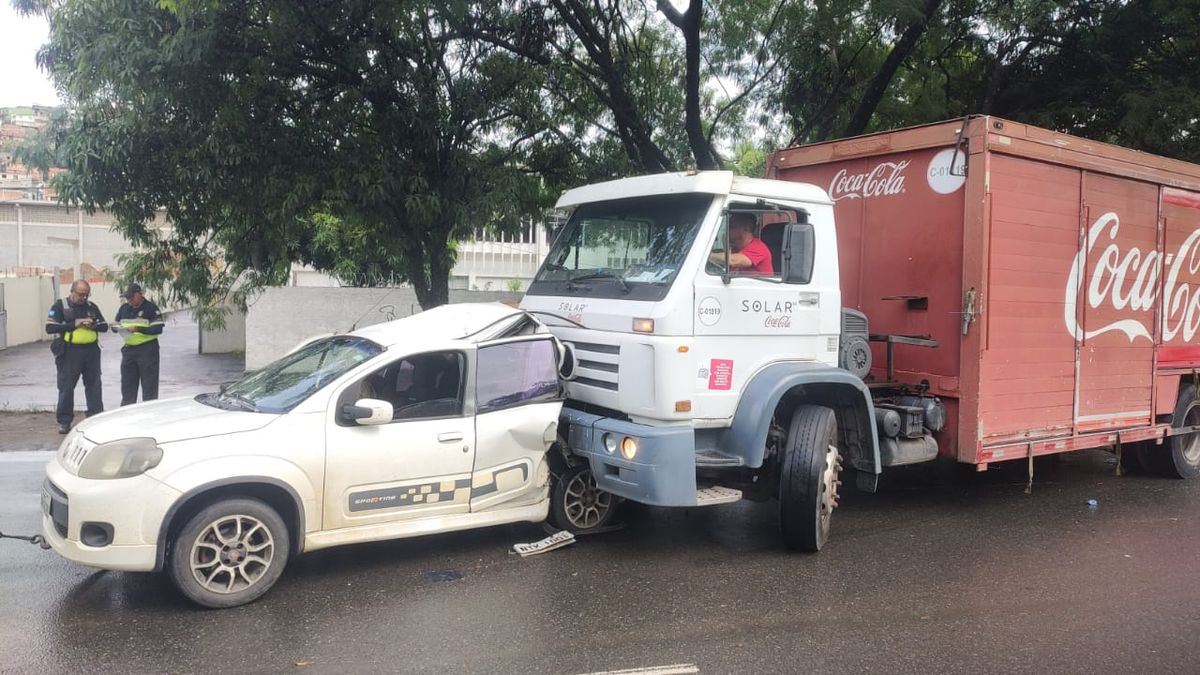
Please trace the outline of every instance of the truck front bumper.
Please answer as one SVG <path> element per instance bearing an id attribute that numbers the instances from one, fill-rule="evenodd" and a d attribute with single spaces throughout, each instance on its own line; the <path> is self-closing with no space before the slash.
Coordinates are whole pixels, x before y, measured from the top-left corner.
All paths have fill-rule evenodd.
<path id="1" fill-rule="evenodd" d="M 695 439 L 693 428 L 686 426 L 651 426 L 595 415 L 568 407 L 563 408 L 561 427 L 567 428 L 567 444 L 573 453 L 588 460 L 598 487 L 606 492 L 637 502 L 659 506 L 693 506 L 697 505 L 696 484 Z M 619 448 L 626 437 L 637 442 L 637 451 L 632 459 L 626 459 Z M 609 453 L 604 440 L 608 434 L 616 441 L 616 450 Z"/>

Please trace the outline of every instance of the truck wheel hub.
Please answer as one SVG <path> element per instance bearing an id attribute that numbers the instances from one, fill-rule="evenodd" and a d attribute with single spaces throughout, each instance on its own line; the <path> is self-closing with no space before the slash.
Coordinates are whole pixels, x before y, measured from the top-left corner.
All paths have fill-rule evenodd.
<path id="1" fill-rule="evenodd" d="M 838 488 L 840 484 L 839 478 L 841 466 L 841 458 L 835 445 L 829 445 L 826 455 L 825 469 L 822 475 L 822 492 L 821 515 L 823 519 L 827 519 L 838 504 Z"/>

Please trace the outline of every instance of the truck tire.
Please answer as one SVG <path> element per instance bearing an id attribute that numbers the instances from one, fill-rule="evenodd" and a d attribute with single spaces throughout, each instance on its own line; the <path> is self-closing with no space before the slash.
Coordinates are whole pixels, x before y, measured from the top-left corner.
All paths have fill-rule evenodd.
<path id="1" fill-rule="evenodd" d="M 248 498 L 229 498 L 214 502 L 190 518 L 175 535 L 170 548 L 167 569 L 170 579 L 183 595 L 197 604 L 210 608 L 229 608 L 249 603 L 259 598 L 270 589 L 280 576 L 289 558 L 290 536 L 286 524 L 276 511 L 260 500 Z"/>
<path id="2" fill-rule="evenodd" d="M 593 532 L 610 525 L 615 516 L 618 504 L 615 496 L 598 488 L 588 463 L 584 462 L 573 466 L 564 467 L 561 472 L 553 472 L 549 521 L 555 527 L 577 534 Z"/>
<path id="3" fill-rule="evenodd" d="M 1200 432 L 1169 437 L 1160 445 L 1148 445 L 1146 455 L 1153 472 L 1157 475 L 1170 478 L 1193 478 L 1200 474 Z M 1172 428 L 1179 428 L 1200 425 L 1200 396 L 1194 383 L 1181 386 L 1172 419 Z"/>
<path id="4" fill-rule="evenodd" d="M 837 450 L 838 435 L 836 417 L 832 409 L 820 406 L 800 405 L 793 414 L 780 471 L 779 499 L 780 503 L 780 528 L 783 541 L 788 548 L 813 553 L 818 552 L 828 539 L 832 513 L 837 504 L 841 460 Z"/>

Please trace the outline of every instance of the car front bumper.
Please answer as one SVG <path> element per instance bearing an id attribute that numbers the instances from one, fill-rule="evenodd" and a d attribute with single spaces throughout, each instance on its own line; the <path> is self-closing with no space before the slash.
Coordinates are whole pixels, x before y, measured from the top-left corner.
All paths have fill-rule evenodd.
<path id="1" fill-rule="evenodd" d="M 96 480 L 80 478 L 64 469 L 56 456 L 47 466 L 42 496 L 43 532 L 46 541 L 55 552 L 73 562 L 104 569 L 128 571 L 154 571 L 156 564 L 160 525 L 169 507 L 181 494 L 146 475 L 114 480 Z M 84 543 L 81 533 L 85 524 L 93 524 L 93 529 L 107 526 L 111 539 L 107 544 L 94 546 Z"/>

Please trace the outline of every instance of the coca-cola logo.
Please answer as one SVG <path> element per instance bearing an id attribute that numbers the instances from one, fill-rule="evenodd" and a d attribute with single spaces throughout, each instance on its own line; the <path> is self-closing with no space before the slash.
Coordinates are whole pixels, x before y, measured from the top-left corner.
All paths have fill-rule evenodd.
<path id="1" fill-rule="evenodd" d="M 1200 328 L 1200 293 L 1195 292 L 1188 280 L 1200 272 L 1200 229 L 1193 231 L 1175 252 L 1164 255 L 1156 251 L 1144 252 L 1136 247 L 1122 247 L 1117 239 L 1120 227 L 1120 218 L 1116 213 L 1108 212 L 1099 217 L 1089 228 L 1085 245 L 1073 259 L 1065 291 L 1064 319 L 1069 332 L 1077 339 L 1089 339 L 1108 332 L 1123 332 L 1131 342 L 1139 338 L 1154 340 L 1149 324 L 1153 319 L 1153 307 L 1159 293 L 1159 280 L 1165 265 L 1166 277 L 1161 289 L 1165 300 L 1162 322 L 1162 340 L 1167 343 L 1182 334 L 1184 341 L 1191 341 Z M 1086 301 L 1091 309 L 1099 308 L 1106 303 L 1114 309 L 1142 313 L 1146 318 L 1124 318 L 1085 332 L 1077 323 L 1076 306 L 1082 283 L 1086 283 Z M 1106 242 L 1088 279 L 1081 279 L 1092 250 Z"/>
<path id="2" fill-rule="evenodd" d="M 845 199 L 853 199 L 895 195 L 903 192 L 905 185 L 904 171 L 911 163 L 910 159 L 899 162 L 882 162 L 869 171 L 851 175 L 846 169 L 842 169 L 833 177 L 828 191 L 831 198 L 835 202 Z"/>

